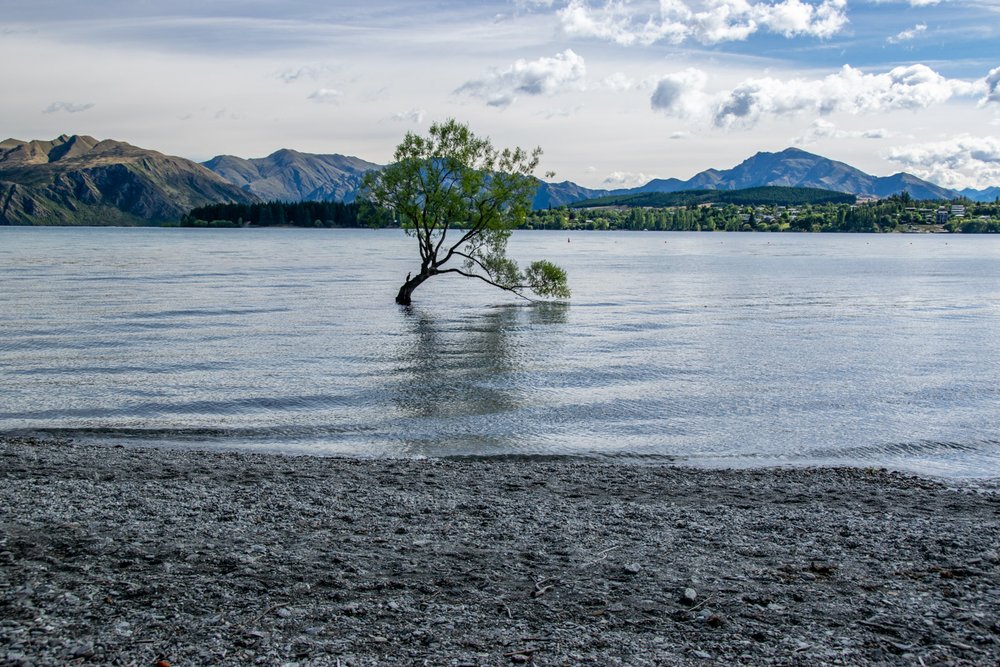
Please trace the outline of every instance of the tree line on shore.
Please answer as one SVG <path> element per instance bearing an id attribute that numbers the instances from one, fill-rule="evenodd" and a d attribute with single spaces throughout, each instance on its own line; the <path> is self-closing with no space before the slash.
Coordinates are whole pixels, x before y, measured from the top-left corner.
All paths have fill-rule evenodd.
<path id="1" fill-rule="evenodd" d="M 564 208 L 532 212 L 525 225 L 534 229 L 593 230 L 702 231 L 830 232 L 875 233 L 935 228 L 955 233 L 1000 233 L 1000 202 L 986 203 L 962 202 L 963 211 L 960 217 L 952 212 L 951 203 L 914 201 L 904 193 L 881 200 L 856 204 L 832 203 L 793 205 L 693 204 L 669 207 L 626 207 Z"/>
<path id="2" fill-rule="evenodd" d="M 314 228 L 348 228 L 370 226 L 396 226 L 391 213 L 360 202 L 318 201 L 289 202 L 285 201 L 270 201 L 261 203 L 246 204 L 226 203 L 212 204 L 193 209 L 181 218 L 180 225 L 184 227 L 255 227 L 288 226 Z"/>
<path id="3" fill-rule="evenodd" d="M 792 205 L 759 204 L 753 205 L 691 203 L 686 205 L 663 207 L 639 206 L 608 206 L 589 208 L 564 207 L 529 212 L 521 228 L 532 229 L 582 230 L 836 232 L 876 233 L 900 231 L 932 225 L 947 231 L 959 233 L 1000 233 L 1000 202 L 980 203 L 962 200 L 963 218 L 952 214 L 951 205 L 935 201 L 915 201 L 905 193 L 880 200 L 857 204 L 831 203 Z M 245 227 L 289 226 L 311 228 L 398 227 L 399 223 L 391 211 L 360 202 L 271 202 L 250 204 L 215 204 L 194 209 L 180 219 L 184 227 Z"/>

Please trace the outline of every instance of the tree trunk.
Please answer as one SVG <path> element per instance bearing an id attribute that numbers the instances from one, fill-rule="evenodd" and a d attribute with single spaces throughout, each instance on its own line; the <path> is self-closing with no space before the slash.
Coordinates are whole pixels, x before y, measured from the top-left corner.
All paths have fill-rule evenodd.
<path id="1" fill-rule="evenodd" d="M 408 306 L 411 304 L 411 296 L 414 290 L 432 274 L 423 272 L 412 278 L 408 275 L 406 282 L 400 288 L 395 300 L 397 304 Z"/>

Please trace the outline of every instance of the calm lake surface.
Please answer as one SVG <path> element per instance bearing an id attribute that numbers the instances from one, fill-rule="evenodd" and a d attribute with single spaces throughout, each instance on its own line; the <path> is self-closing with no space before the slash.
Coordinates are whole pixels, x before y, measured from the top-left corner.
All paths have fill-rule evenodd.
<path id="1" fill-rule="evenodd" d="M 416 269 L 416 244 L 397 230 L 0 228 L 0 432 L 34 432 L 98 441 L 369 457 L 579 455 L 717 466 L 836 464 L 890 467 L 955 478 L 1000 478 L 1000 239 L 988 236 L 729 234 L 720 233 L 522 232 L 512 237 L 510 254 L 523 262 L 545 257 L 567 268 L 574 295 L 570 305 L 532 304 L 464 278 L 440 277 L 419 288 L 412 310 L 395 306 L 393 296 L 407 272 Z"/>

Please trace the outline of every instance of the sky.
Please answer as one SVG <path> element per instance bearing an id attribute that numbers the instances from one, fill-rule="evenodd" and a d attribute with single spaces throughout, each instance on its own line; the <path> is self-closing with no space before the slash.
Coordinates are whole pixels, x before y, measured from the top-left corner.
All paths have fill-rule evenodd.
<path id="1" fill-rule="evenodd" d="M 0 138 L 51 139 L 63 133 L 114 139 L 202 162 L 220 153 L 259 158 L 284 147 L 312 153 L 339 153 L 385 164 L 406 132 L 426 133 L 430 123 L 454 117 L 499 146 L 542 147 L 541 170 L 592 188 L 629 187 L 657 178 L 687 178 L 706 168 L 730 168 L 755 153 L 795 146 L 883 176 L 904 170 L 950 188 L 1000 186 L 1000 0 L 485 0 L 481 1 L 371 0 L 361 3 L 335 0 L 0 0 Z"/>

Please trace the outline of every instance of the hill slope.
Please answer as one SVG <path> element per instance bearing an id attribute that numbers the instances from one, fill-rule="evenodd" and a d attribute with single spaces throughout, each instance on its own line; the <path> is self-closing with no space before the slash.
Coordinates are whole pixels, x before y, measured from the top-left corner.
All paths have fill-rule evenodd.
<path id="1" fill-rule="evenodd" d="M 532 202 L 532 209 L 539 210 L 568 206 L 580 201 L 608 195 L 612 191 L 591 189 L 569 181 L 556 183 L 539 182 L 539 187 Z"/>
<path id="2" fill-rule="evenodd" d="M 191 208 L 215 202 L 251 202 L 257 199 L 192 161 L 110 140 L 101 141 L 89 136 L 63 135 L 51 141 L 26 141 L 11 139 L 0 142 L 0 224 L 14 225 L 131 224 L 153 224 L 177 220 Z"/>
<path id="3" fill-rule="evenodd" d="M 282 149 L 264 158 L 246 159 L 228 155 L 218 156 L 204 163 L 205 167 L 233 184 L 265 201 L 354 201 L 365 172 L 382 168 L 381 166 L 358 158 L 336 154 L 310 154 L 287 149 Z"/>

